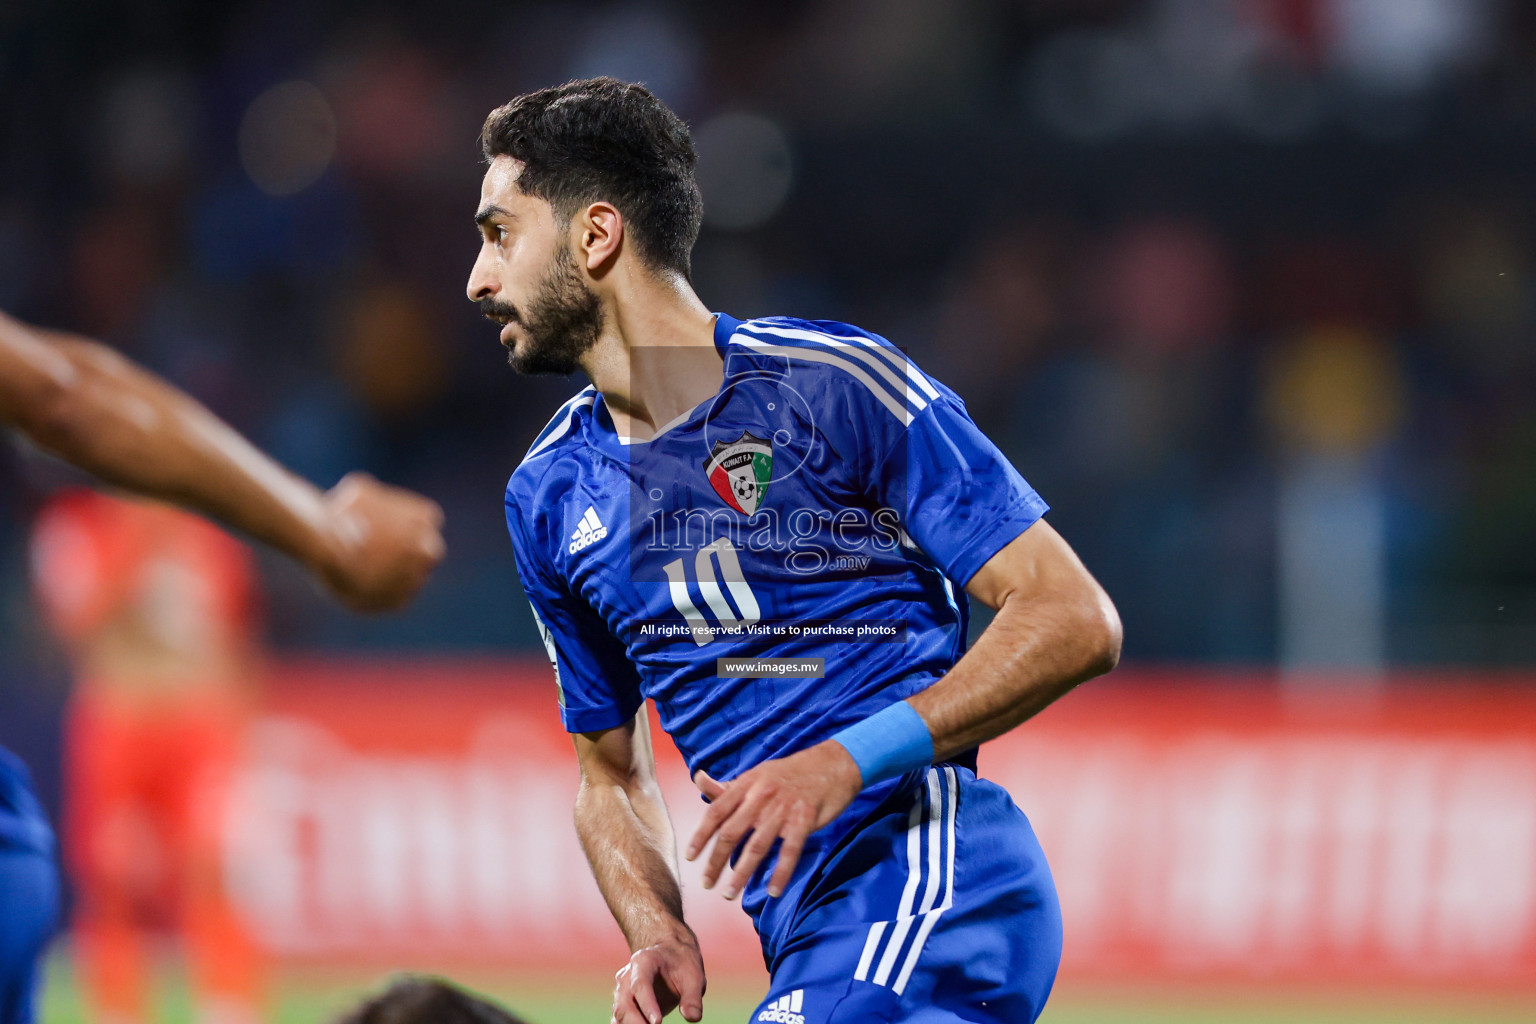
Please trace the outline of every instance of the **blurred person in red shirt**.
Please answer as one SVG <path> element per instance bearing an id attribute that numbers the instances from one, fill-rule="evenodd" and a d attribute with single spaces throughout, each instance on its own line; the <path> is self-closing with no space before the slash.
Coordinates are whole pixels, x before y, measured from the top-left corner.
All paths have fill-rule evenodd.
<path id="1" fill-rule="evenodd" d="M 0 313 L 0 425 L 17 431 L 39 447 L 124 489 L 191 508 L 275 547 L 301 562 L 340 599 L 360 611 L 400 608 L 415 594 L 442 556 L 441 511 L 430 499 L 382 484 L 364 474 L 351 474 L 326 493 L 287 471 L 187 395 L 91 339 L 25 325 Z M 0 747 L 0 1024 L 30 1024 L 34 1020 L 38 957 L 53 932 L 59 899 L 52 829 L 33 791 L 25 765 Z M 115 569 L 102 579 L 118 579 Z"/>
<path id="2" fill-rule="evenodd" d="M 233 1024 L 257 1019 L 259 976 L 257 953 L 229 897 L 221 835 L 231 809 L 232 784 L 256 666 L 254 573 L 248 549 L 205 521 L 170 507 L 78 490 L 57 495 L 37 518 L 32 545 L 33 580 L 39 603 L 72 657 L 78 681 L 65 724 L 66 808 L 63 851 L 78 897 L 73 931 L 81 974 L 99 1020 L 119 1024 L 144 1020 L 146 949 L 155 926 L 173 919 L 190 961 L 203 1021 Z"/>

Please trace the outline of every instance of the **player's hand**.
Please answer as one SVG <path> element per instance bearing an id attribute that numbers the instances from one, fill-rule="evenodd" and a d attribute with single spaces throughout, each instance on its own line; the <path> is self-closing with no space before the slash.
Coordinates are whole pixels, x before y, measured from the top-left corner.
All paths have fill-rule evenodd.
<path id="1" fill-rule="evenodd" d="M 442 558 L 446 549 L 441 533 L 443 514 L 436 502 L 409 491 L 384 484 L 365 473 L 350 473 L 323 496 L 321 554 L 314 568 L 319 576 L 342 601 L 358 611 L 383 611 L 397 609 L 410 600 Z"/>
<path id="2" fill-rule="evenodd" d="M 685 928 L 678 937 L 644 947 L 633 953 L 628 963 L 617 972 L 611 1024 L 658 1024 L 667 1013 L 680 1006 L 683 1017 L 689 1021 L 699 1021 L 702 1016 L 702 1000 L 706 985 L 704 969 L 696 938 Z"/>
<path id="3" fill-rule="evenodd" d="M 780 897 L 792 876 L 808 836 L 841 814 L 863 787 L 858 766 L 842 745 L 830 740 L 784 758 L 763 762 L 723 786 L 701 770 L 694 777 L 695 784 L 712 802 L 688 846 L 687 860 L 695 860 L 713 837 L 714 843 L 704 867 L 703 886 L 713 888 L 738 844 L 751 833 L 722 892 L 728 900 L 735 897 L 777 841 L 781 841 L 776 866 L 768 885 L 769 896 Z"/>

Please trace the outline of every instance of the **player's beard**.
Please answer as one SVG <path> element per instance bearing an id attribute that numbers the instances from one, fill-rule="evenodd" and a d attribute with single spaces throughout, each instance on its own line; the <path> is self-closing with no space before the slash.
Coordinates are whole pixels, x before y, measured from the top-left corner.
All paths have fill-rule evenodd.
<path id="1" fill-rule="evenodd" d="M 596 343 L 604 324 L 604 312 L 598 296 L 585 284 L 567 248 L 559 246 L 537 291 L 521 313 L 509 304 L 490 299 L 480 301 L 482 312 L 489 316 L 508 316 L 521 325 L 525 336 L 522 344 L 510 346 L 508 363 L 517 373 L 570 375 L 580 369 L 580 360 Z"/>

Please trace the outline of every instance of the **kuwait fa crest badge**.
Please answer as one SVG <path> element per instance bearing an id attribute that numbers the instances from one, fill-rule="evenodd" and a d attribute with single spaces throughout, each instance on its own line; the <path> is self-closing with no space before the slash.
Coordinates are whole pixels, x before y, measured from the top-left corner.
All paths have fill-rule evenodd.
<path id="1" fill-rule="evenodd" d="M 773 456 L 771 442 L 745 431 L 736 442 L 717 441 L 704 465 L 709 481 L 717 493 L 732 507 L 749 516 L 754 514 L 764 499 L 771 476 Z"/>

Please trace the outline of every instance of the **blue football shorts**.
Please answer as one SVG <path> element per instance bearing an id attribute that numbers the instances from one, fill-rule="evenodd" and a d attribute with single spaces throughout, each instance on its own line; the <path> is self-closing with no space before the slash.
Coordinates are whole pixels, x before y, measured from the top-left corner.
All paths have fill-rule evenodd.
<path id="1" fill-rule="evenodd" d="M 1047 863 L 1029 822 L 1004 789 L 955 764 L 942 764 L 905 775 L 857 826 L 834 838 L 823 852 L 813 836 L 805 851 L 815 868 L 798 876 L 780 900 L 754 898 L 752 906 L 771 976 L 770 991 L 750 1020 L 770 1024 L 824 1024 L 852 1022 L 1032 1022 L 1040 1015 L 1054 982 L 1063 946 L 1060 907 Z"/>

